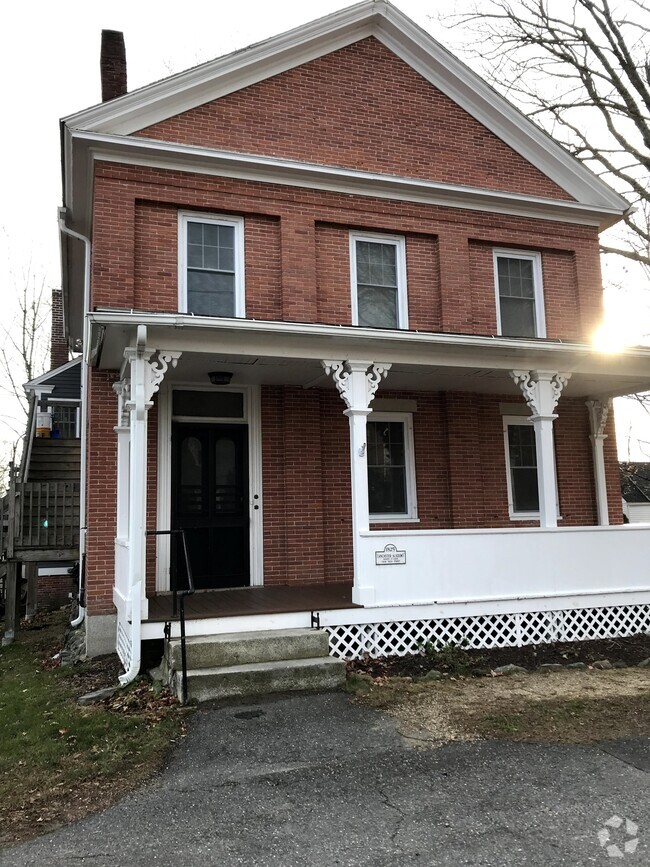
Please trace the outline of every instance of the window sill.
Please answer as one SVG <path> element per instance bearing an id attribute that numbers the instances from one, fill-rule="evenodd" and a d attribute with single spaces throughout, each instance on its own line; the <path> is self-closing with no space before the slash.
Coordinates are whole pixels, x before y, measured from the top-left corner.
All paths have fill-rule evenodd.
<path id="1" fill-rule="evenodd" d="M 510 513 L 509 517 L 511 521 L 521 521 L 540 520 L 540 513 L 515 513 L 517 514 Z M 557 521 L 562 521 L 563 517 L 559 514 L 557 517 Z"/>
<path id="2" fill-rule="evenodd" d="M 416 517 L 407 517 L 402 515 L 398 516 L 384 516 L 378 517 L 370 515 L 369 524 L 378 524 L 411 523 L 420 523 L 420 519 Z"/>

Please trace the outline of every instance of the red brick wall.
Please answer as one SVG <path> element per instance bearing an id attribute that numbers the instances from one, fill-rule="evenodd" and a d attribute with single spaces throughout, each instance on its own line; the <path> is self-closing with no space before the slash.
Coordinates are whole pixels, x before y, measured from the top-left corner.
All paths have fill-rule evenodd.
<path id="1" fill-rule="evenodd" d="M 348 423 L 342 401 L 334 391 L 297 389 L 267 386 L 262 388 L 265 583 L 317 580 L 334 581 L 351 580 L 351 514 Z M 516 397 L 459 393 L 383 392 L 380 396 L 415 400 L 414 439 L 419 523 L 393 525 L 400 529 L 446 529 L 535 526 L 536 522 L 512 522 L 508 514 L 505 450 L 500 402 L 520 407 Z M 594 482 L 587 412 L 583 400 L 564 400 L 560 402 L 556 427 L 556 456 L 562 526 L 594 525 L 596 521 Z M 620 493 L 610 488 L 611 523 L 621 523 Z M 290 438 L 286 419 L 293 419 L 294 433 Z M 374 524 L 374 529 L 389 528 L 391 524 Z M 302 548 L 305 552 L 296 559 L 293 552 Z"/>
<path id="2" fill-rule="evenodd" d="M 69 596 L 73 591 L 73 582 L 71 576 L 67 574 L 60 575 L 39 575 L 37 587 L 37 602 L 38 610 L 52 611 L 69 603 Z"/>
<path id="3" fill-rule="evenodd" d="M 90 368 L 89 393 L 90 409 L 88 426 L 87 501 L 86 570 L 86 603 L 89 615 L 113 613 L 112 592 L 114 581 L 114 541 L 115 537 L 117 480 L 116 467 L 117 449 L 114 429 L 117 419 L 117 399 L 111 387 L 116 378 L 112 372 L 99 371 Z"/>
<path id="4" fill-rule="evenodd" d="M 568 194 L 371 36 L 347 47 L 149 127 L 139 133 L 144 137 L 249 153 L 269 155 L 456 184 L 511 191 L 552 198 L 571 199 Z"/>
<path id="5" fill-rule="evenodd" d="M 152 169 L 99 163 L 96 169 L 93 250 L 92 305 L 173 312 L 178 309 L 178 210 L 183 209 L 245 216 L 246 288 L 247 315 L 252 318 L 347 324 L 351 323 L 349 243 L 349 230 L 371 230 L 405 236 L 410 328 L 494 335 L 496 324 L 492 248 L 498 245 L 542 252 L 548 337 L 589 339 L 603 312 L 596 229 L 590 227 L 429 206 Z"/>

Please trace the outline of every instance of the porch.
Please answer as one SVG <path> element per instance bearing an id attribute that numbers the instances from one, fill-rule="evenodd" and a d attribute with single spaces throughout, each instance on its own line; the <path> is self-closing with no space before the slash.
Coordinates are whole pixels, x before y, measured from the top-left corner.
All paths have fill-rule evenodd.
<path id="1" fill-rule="evenodd" d="M 334 654 L 409 652 L 430 639 L 522 643 L 577 634 L 590 638 L 649 628 L 650 592 L 644 570 L 650 527 L 607 526 L 620 519 L 607 453 L 609 396 L 636 388 L 650 379 L 650 352 L 635 349 L 613 363 L 585 347 L 551 341 L 387 333 L 361 329 L 324 327 L 235 321 L 200 323 L 179 315 L 95 313 L 101 362 L 111 368 L 122 353 L 118 416 L 117 529 L 114 599 L 122 626 L 122 646 L 135 621 L 141 622 L 140 638 L 158 637 L 169 614 L 170 551 L 163 540 L 145 553 L 147 519 L 145 467 L 157 465 L 157 527 L 175 526 L 169 492 L 173 424 L 246 424 L 249 480 L 241 489 L 250 548 L 250 587 L 195 595 L 188 613 L 188 635 L 307 627 L 314 612 L 330 634 Z M 368 425 L 390 414 L 414 417 L 416 457 L 410 472 L 419 489 L 403 514 L 374 515 L 369 507 Z M 501 419 L 512 414 L 515 426 L 530 425 L 536 447 L 536 509 L 514 511 Z M 494 497 L 481 511 L 467 508 L 466 463 L 483 449 L 479 480 Z M 200 394 L 244 395 L 228 416 L 201 409 Z M 146 424 L 149 407 L 157 405 L 157 461 L 152 459 Z M 280 569 L 306 570 L 313 580 L 309 587 L 294 579 L 283 588 Z M 392 357 L 391 362 L 329 360 L 334 345 L 337 357 Z M 349 576 L 345 597 L 333 598 L 327 588 Z M 467 405 L 486 428 L 451 412 Z M 229 380 L 215 389 L 206 383 L 214 370 Z M 216 443 L 189 432 L 207 455 Z M 214 499 L 216 489 L 206 489 L 205 499 Z"/>

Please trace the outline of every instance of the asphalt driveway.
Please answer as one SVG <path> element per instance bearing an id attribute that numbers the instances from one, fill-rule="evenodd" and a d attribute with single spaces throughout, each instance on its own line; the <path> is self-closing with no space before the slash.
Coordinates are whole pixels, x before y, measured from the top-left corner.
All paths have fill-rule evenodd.
<path id="1" fill-rule="evenodd" d="M 2 867 L 84 865 L 278 865 L 285 867 L 312 865 L 491 865 L 535 865 L 573 867 L 590 864 L 650 864 L 650 749 L 647 741 L 632 741 L 595 747 L 518 744 L 499 742 L 459 743 L 419 752 L 399 735 L 392 720 L 376 711 L 353 704 L 342 694 L 282 697 L 234 707 L 202 707 L 191 719 L 188 735 L 162 774 L 148 786 L 107 811 L 0 854 Z M 616 846 L 622 857 L 608 856 L 607 846 Z M 619 823 L 613 817 L 630 820 L 639 827 Z"/>

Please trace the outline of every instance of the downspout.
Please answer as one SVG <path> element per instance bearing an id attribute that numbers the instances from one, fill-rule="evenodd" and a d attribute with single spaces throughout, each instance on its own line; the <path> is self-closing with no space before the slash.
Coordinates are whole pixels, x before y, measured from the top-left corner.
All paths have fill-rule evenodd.
<path id="1" fill-rule="evenodd" d="M 130 593 L 131 609 L 131 656 L 129 669 L 118 678 L 121 685 L 126 686 L 139 674 L 141 659 L 141 597 L 146 565 L 145 539 L 146 505 L 146 477 L 147 473 L 146 446 L 147 398 L 145 381 L 147 357 L 145 358 L 147 331 L 146 326 L 138 325 L 135 356 L 131 361 L 130 427 L 131 431 L 130 468 L 129 554 L 129 573 L 131 581 Z"/>
<path id="2" fill-rule="evenodd" d="M 81 604 L 85 594 L 86 517 L 87 434 L 87 428 L 88 408 L 87 404 L 88 382 L 88 372 L 87 353 L 89 345 L 89 324 L 87 315 L 90 304 L 91 248 L 91 242 L 87 237 L 67 227 L 66 222 L 66 210 L 63 206 L 58 211 L 59 231 L 84 243 L 84 257 L 83 324 L 82 347 L 81 378 L 80 486 L 80 524 L 79 547 L 80 572 L 79 597 L 79 609 L 78 616 L 70 622 L 72 627 L 77 627 L 85 620 L 86 606 Z"/>

